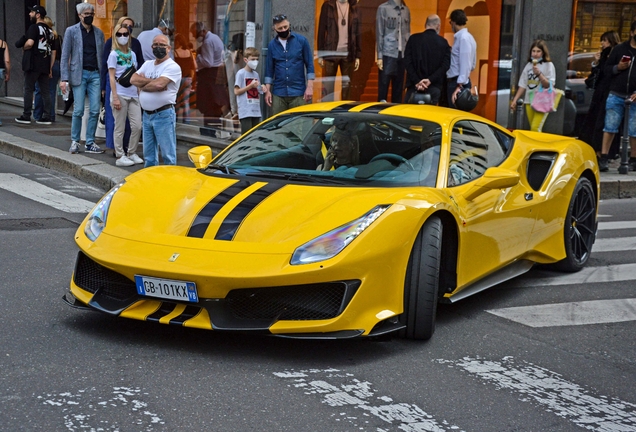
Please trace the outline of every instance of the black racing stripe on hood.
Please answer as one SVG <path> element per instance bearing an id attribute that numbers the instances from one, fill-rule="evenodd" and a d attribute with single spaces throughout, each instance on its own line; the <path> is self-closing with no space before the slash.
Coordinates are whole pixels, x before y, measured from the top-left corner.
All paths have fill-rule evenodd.
<path id="1" fill-rule="evenodd" d="M 201 312 L 201 308 L 197 306 L 188 305 L 180 315 L 170 320 L 169 324 L 182 324 L 186 321 L 194 317 Z"/>
<path id="2" fill-rule="evenodd" d="M 238 194 L 253 184 L 248 181 L 242 180 L 230 186 L 213 198 L 199 213 L 195 218 L 187 234 L 188 237 L 204 238 L 203 237 L 211 221 L 221 208 L 225 205 Z"/>
<path id="3" fill-rule="evenodd" d="M 162 302 L 161 306 L 157 311 L 150 315 L 145 320 L 150 321 L 158 322 L 161 318 L 166 316 L 174 311 L 178 304 L 172 303 L 164 303 Z"/>
<path id="4" fill-rule="evenodd" d="M 222 223 L 215 237 L 216 240 L 232 240 L 242 222 L 253 209 L 272 194 L 284 186 L 282 183 L 268 183 L 247 197 L 231 211 Z"/>
<path id="5" fill-rule="evenodd" d="M 378 104 L 362 109 L 361 112 L 379 113 L 379 112 L 383 110 L 391 107 L 395 105 L 394 104 L 386 103 L 378 103 Z"/>
<path id="6" fill-rule="evenodd" d="M 337 111 L 335 112 L 344 111 L 348 111 L 362 104 L 364 102 L 351 102 L 339 106 L 331 110 L 332 112 Z"/>

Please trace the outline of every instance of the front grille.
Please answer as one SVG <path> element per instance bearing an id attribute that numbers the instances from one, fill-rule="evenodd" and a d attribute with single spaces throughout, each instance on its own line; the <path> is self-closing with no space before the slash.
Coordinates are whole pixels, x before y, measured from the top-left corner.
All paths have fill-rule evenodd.
<path id="1" fill-rule="evenodd" d="M 352 297 L 360 283 L 357 281 L 339 282 L 305 285 L 251 289 L 242 289 L 230 291 L 225 300 L 229 310 L 235 318 L 251 320 L 263 319 L 270 320 L 317 320 L 334 318 L 342 312 Z"/>
<path id="2" fill-rule="evenodd" d="M 136 295 L 136 287 L 135 283 L 126 277 L 116 272 L 106 268 L 95 262 L 83 253 L 79 251 L 76 265 L 74 279 L 76 285 L 81 288 L 94 294 L 100 288 L 100 295 L 119 301 L 122 301 Z"/>

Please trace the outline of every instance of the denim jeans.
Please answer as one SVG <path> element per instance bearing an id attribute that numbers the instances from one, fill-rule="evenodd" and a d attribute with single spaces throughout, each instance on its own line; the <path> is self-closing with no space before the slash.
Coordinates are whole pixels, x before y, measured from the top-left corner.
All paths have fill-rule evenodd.
<path id="1" fill-rule="evenodd" d="M 603 131 L 609 133 L 615 134 L 624 131 L 619 131 L 619 128 L 624 118 L 625 112 L 625 98 L 610 93 L 606 101 L 606 111 L 605 122 Z M 628 133 L 630 137 L 636 137 L 636 103 L 631 103 L 629 109 L 629 116 Z"/>
<path id="2" fill-rule="evenodd" d="M 50 120 L 55 121 L 56 112 L 57 90 L 60 77 L 60 64 L 57 60 L 54 64 L 52 71 L 52 78 L 49 78 L 50 106 L 51 106 L 50 113 Z M 43 116 L 43 98 L 41 94 L 39 84 L 36 82 L 35 90 L 33 116 L 35 120 L 40 120 Z"/>
<path id="3" fill-rule="evenodd" d="M 405 62 L 400 51 L 397 58 L 387 56 L 383 56 L 383 69 L 379 71 L 378 90 L 378 101 L 387 100 L 389 85 L 391 84 L 392 88 L 391 95 L 391 103 L 402 103 L 403 92 L 404 88 Z"/>
<path id="4" fill-rule="evenodd" d="M 87 124 L 86 137 L 86 145 L 94 143 L 95 139 L 95 133 L 101 107 L 101 91 L 99 71 L 92 71 L 82 70 L 82 80 L 81 84 L 77 86 L 73 86 L 74 101 L 74 105 L 71 130 L 71 135 L 72 141 L 79 142 L 81 137 L 82 119 L 85 108 L 85 99 L 88 94 L 89 101 L 89 116 Z"/>
<path id="5" fill-rule="evenodd" d="M 163 162 L 167 165 L 176 165 L 176 113 L 174 108 L 170 108 L 153 114 L 149 114 L 143 111 L 143 153 L 145 162 L 144 167 L 149 167 L 158 165 L 158 152 L 161 151 Z"/>

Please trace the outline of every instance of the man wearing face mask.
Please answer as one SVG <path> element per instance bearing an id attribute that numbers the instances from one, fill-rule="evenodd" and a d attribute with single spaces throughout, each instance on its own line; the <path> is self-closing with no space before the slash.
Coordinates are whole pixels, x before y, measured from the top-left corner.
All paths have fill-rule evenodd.
<path id="1" fill-rule="evenodd" d="M 153 40 L 152 48 L 155 59 L 145 62 L 137 72 L 131 77 L 131 83 L 140 89 L 139 99 L 143 112 L 143 131 L 144 143 L 143 148 L 145 167 L 158 165 L 158 153 L 160 149 L 164 165 L 176 165 L 176 117 L 175 106 L 177 94 L 182 75 L 181 68 L 169 55 L 171 49 L 168 36 L 158 35 Z"/>
<path id="2" fill-rule="evenodd" d="M 153 42 L 155 36 L 159 35 L 163 35 L 170 36 L 170 26 L 167 20 L 161 19 L 156 27 L 152 29 L 140 32 L 137 38 L 141 45 L 143 54 L 143 60 L 146 61 L 155 59 L 153 52 L 152 46 Z"/>
<path id="3" fill-rule="evenodd" d="M 223 43 L 219 36 L 208 30 L 204 22 L 196 22 L 191 25 L 191 33 L 200 45 L 197 51 L 196 61 L 197 69 L 197 109 L 204 115 L 206 123 L 219 124 L 218 118 L 226 115 L 231 112 L 227 78 L 224 60 L 224 48 Z"/>
<path id="4" fill-rule="evenodd" d="M 86 140 L 85 144 L 87 153 L 105 153 L 94 142 L 97 124 L 101 107 L 100 95 L 101 91 L 100 80 L 100 71 L 102 67 L 101 56 L 104 45 L 104 34 L 100 29 L 92 25 L 95 13 L 93 4 L 88 3 L 80 3 L 75 6 L 81 22 L 66 29 L 63 44 L 60 68 L 61 76 L 60 88 L 64 94 L 72 87 L 74 98 L 74 105 L 71 132 L 72 142 L 69 151 L 73 154 L 79 152 L 82 123 L 85 107 L 85 99 L 88 94 L 90 108 L 86 131 Z"/>
<path id="5" fill-rule="evenodd" d="M 290 30 L 290 23 L 285 15 L 279 14 L 273 18 L 273 26 L 277 36 L 268 45 L 268 53 L 266 61 L 265 83 L 268 91 L 264 99 L 268 105 L 272 107 L 273 115 L 291 108 L 303 105 L 311 100 L 313 96 L 313 84 L 315 77 L 313 61 L 313 51 L 305 37 Z"/>

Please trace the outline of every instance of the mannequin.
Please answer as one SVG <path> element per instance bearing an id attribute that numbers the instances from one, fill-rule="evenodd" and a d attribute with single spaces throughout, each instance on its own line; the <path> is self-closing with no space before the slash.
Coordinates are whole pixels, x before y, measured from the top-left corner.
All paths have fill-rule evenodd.
<path id="1" fill-rule="evenodd" d="M 322 101 L 333 100 L 334 82 L 339 67 L 342 78 L 342 99 L 347 100 L 349 96 L 351 74 L 358 69 L 360 64 L 361 46 L 360 42 L 361 34 L 359 13 L 356 0 L 327 0 L 322 4 L 317 34 L 318 56 L 318 63 L 323 69 L 323 77 L 325 77 L 322 96 Z"/>
<path id="2" fill-rule="evenodd" d="M 410 33 L 410 11 L 403 0 L 389 0 L 379 6 L 376 15 L 376 30 L 377 64 L 379 71 L 378 101 L 387 101 L 389 83 L 392 87 L 391 103 L 401 103 L 404 84 L 405 66 L 403 55 Z"/>

